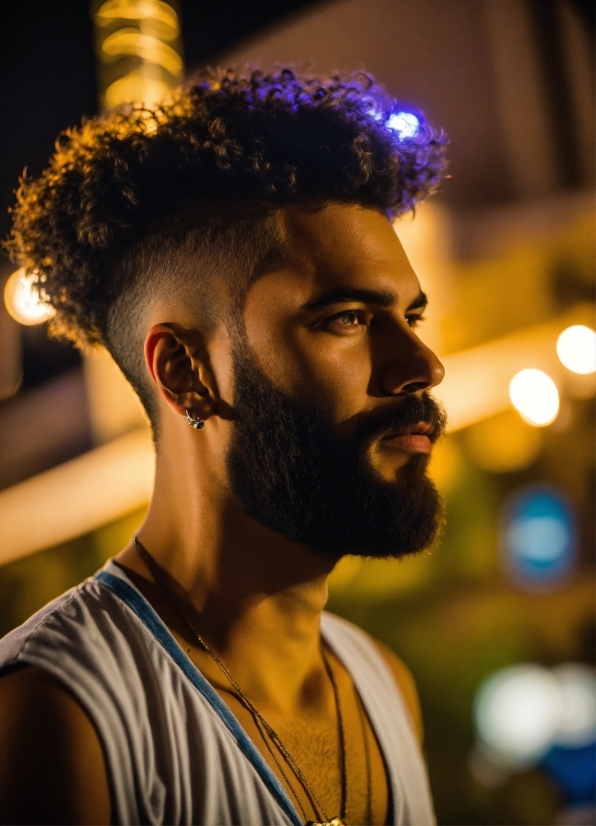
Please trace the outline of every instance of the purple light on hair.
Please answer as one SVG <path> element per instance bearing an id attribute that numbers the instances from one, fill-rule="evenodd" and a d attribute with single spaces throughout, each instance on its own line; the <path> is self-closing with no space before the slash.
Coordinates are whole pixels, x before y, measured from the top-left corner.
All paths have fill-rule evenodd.
<path id="1" fill-rule="evenodd" d="M 387 127 L 398 133 L 399 137 L 402 139 L 414 137 L 418 131 L 420 124 L 419 118 L 411 112 L 402 111 L 391 115 L 386 122 Z"/>

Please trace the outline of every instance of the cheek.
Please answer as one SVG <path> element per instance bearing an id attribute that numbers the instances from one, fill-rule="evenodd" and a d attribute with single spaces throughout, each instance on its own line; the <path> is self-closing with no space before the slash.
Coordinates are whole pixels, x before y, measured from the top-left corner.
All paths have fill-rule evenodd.
<path id="1" fill-rule="evenodd" d="M 282 336 L 278 347 L 271 351 L 269 375 L 279 388 L 295 399 L 308 399 L 329 412 L 333 420 L 338 423 L 350 418 L 367 407 L 367 397 L 371 374 L 371 357 L 365 343 L 357 337 L 337 337 L 306 329 L 289 331 Z"/>
<path id="2" fill-rule="evenodd" d="M 299 294 L 297 287 L 294 291 L 283 282 L 267 284 L 264 278 L 252 288 L 245 306 L 244 325 L 249 346 L 261 370 L 281 390 L 296 400 L 310 400 L 329 412 L 335 422 L 341 422 L 366 408 L 371 376 L 371 356 L 365 335 L 335 336 L 296 323 L 295 306 L 289 306 L 287 295 Z"/>

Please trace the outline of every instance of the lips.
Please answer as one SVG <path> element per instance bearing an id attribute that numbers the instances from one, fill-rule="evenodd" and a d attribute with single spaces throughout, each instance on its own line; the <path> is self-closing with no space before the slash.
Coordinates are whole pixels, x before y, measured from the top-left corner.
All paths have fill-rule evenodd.
<path id="1" fill-rule="evenodd" d="M 383 442 L 386 446 L 406 452 L 421 453 L 430 453 L 432 449 L 431 435 L 433 431 L 433 426 L 426 422 L 419 422 L 413 426 L 397 430 L 383 438 Z"/>

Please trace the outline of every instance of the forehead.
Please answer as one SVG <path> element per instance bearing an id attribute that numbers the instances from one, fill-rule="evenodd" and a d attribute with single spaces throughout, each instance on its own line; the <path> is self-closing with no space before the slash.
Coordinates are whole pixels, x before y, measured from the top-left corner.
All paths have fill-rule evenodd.
<path id="1" fill-rule="evenodd" d="M 310 298 L 315 294 L 324 290 L 348 286 L 392 291 L 409 300 L 419 292 L 419 284 L 400 242 L 389 220 L 379 211 L 357 205 L 329 204 L 319 209 L 311 210 L 293 208 L 281 211 L 276 217 L 280 242 L 279 255 L 270 270 L 262 274 L 249 292 L 269 290 L 292 292 L 297 303 Z"/>

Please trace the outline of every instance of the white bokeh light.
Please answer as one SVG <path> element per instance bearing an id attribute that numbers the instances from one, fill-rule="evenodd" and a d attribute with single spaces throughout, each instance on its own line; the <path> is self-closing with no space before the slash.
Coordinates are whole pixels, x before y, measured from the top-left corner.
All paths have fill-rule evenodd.
<path id="1" fill-rule="evenodd" d="M 34 275 L 28 275 L 22 270 L 17 270 L 8 279 L 4 291 L 5 305 L 10 315 L 19 323 L 28 326 L 39 324 L 46 321 L 54 315 L 54 309 L 40 301 L 38 294 L 34 286 L 36 280 Z"/>
<path id="2" fill-rule="evenodd" d="M 562 701 L 562 713 L 558 728 L 554 736 L 556 743 L 569 748 L 582 747 L 596 741 L 596 672 L 594 668 L 585 664 L 577 663 L 567 663 L 553 669 L 553 673 L 558 683 Z"/>
<path id="3" fill-rule="evenodd" d="M 509 386 L 509 394 L 512 403 L 525 421 L 534 426 L 546 426 L 555 420 L 558 414 L 560 405 L 558 391 L 554 382 L 547 374 L 540 370 L 529 368 L 516 373 Z"/>
<path id="4" fill-rule="evenodd" d="M 414 136 L 417 132 L 420 126 L 420 122 L 417 116 L 409 112 L 399 112 L 390 116 L 387 121 L 387 126 L 398 133 L 400 138 L 409 138 Z"/>
<path id="5" fill-rule="evenodd" d="M 596 332 L 585 325 L 573 325 L 562 332 L 558 338 L 556 347 L 558 356 L 563 365 L 572 372 L 583 375 L 596 372 Z"/>
<path id="6" fill-rule="evenodd" d="M 474 713 L 477 732 L 481 743 L 502 762 L 512 767 L 519 768 L 532 765 L 539 760 L 549 747 L 560 725 L 562 717 L 562 701 L 558 681 L 550 671 L 539 666 L 529 664 L 503 669 L 484 682 L 476 695 Z"/>

